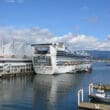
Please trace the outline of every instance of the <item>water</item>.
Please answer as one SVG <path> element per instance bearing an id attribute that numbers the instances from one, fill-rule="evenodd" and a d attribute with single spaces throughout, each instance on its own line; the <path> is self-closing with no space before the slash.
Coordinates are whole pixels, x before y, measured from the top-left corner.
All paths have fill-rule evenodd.
<path id="1" fill-rule="evenodd" d="M 31 76 L 12 78 L 0 80 L 0 110 L 77 110 L 77 92 L 80 88 L 84 88 L 84 96 L 85 94 L 84 100 L 88 100 L 88 96 L 87 98 L 88 92 L 88 84 L 92 82 L 95 83 L 99 83 L 110 84 L 110 66 L 106 66 L 106 64 L 104 63 L 96 63 L 93 65 L 93 69 L 92 73 L 71 74 L 66 74 L 58 75 L 52 76 L 54 75 L 38 75 L 30 77 Z"/>

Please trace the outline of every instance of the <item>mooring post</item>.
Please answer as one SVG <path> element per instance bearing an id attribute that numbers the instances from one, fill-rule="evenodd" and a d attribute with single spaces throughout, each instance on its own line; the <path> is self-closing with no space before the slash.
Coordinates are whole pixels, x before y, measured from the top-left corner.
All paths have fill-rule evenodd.
<path id="1" fill-rule="evenodd" d="M 80 104 L 80 89 L 78 92 L 78 107 Z"/>
<path id="2" fill-rule="evenodd" d="M 81 89 L 81 93 L 82 99 L 81 101 L 83 102 L 84 98 L 83 99 L 84 96 L 83 89 Z"/>
<path id="3" fill-rule="evenodd" d="M 89 94 L 90 96 L 91 92 L 93 92 L 93 83 L 92 83 L 90 84 L 89 85 Z"/>
<path id="4" fill-rule="evenodd" d="M 80 89 L 78 92 L 78 105 L 79 107 L 81 101 L 82 103 L 84 99 L 83 97 L 84 97 L 83 93 L 83 89 Z"/>

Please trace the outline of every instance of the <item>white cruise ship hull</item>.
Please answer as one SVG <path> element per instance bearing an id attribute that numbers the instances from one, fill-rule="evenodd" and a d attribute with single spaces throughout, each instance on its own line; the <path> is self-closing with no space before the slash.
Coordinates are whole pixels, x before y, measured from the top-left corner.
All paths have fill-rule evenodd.
<path id="1" fill-rule="evenodd" d="M 83 65 L 82 63 L 82 68 L 83 70 L 88 72 L 90 69 L 91 71 L 92 65 L 91 63 L 84 63 Z"/>
<path id="2" fill-rule="evenodd" d="M 57 66 L 56 69 L 56 73 L 65 73 L 74 72 L 75 68 L 75 65 L 66 65 L 68 66 L 62 65 L 64 66 Z"/>
<path id="3" fill-rule="evenodd" d="M 67 66 L 63 65 L 65 66 L 56 66 L 56 68 L 52 68 L 52 66 L 34 66 L 34 71 L 38 74 L 59 74 L 68 73 L 75 72 L 75 69 L 76 65 L 71 65 Z"/>
<path id="4" fill-rule="evenodd" d="M 34 66 L 34 70 L 36 74 L 54 74 L 55 72 L 51 66 Z"/>
<path id="5" fill-rule="evenodd" d="M 35 73 L 40 74 L 59 74 L 68 73 L 72 73 L 73 71 L 73 73 L 78 71 L 80 70 L 81 71 L 89 71 L 91 68 L 91 64 L 83 64 L 83 67 L 79 68 L 79 70 L 77 68 L 75 64 L 75 66 L 71 65 L 73 66 L 59 66 L 55 68 L 57 69 L 53 69 L 50 65 L 50 67 L 46 67 L 46 66 L 42 68 L 43 67 L 35 66 L 34 69 Z"/>

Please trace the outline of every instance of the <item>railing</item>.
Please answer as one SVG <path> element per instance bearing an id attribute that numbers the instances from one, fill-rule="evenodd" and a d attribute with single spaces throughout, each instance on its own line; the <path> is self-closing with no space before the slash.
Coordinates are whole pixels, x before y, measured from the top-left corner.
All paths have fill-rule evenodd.
<path id="1" fill-rule="evenodd" d="M 79 90 L 77 96 L 78 94 L 78 105 L 79 107 L 80 103 L 84 101 L 84 96 L 83 89 L 81 89 Z"/>

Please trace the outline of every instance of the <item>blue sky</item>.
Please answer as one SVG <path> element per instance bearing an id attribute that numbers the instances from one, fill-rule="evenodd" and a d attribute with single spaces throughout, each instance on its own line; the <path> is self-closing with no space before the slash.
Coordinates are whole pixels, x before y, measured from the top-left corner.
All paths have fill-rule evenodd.
<path id="1" fill-rule="evenodd" d="M 34 27 L 36 26 L 42 28 L 46 28 L 51 32 L 56 35 L 63 35 L 69 32 L 71 32 L 74 34 L 83 34 L 91 36 L 94 36 L 100 39 L 100 40 L 104 40 L 110 33 L 110 0 L 0 0 L 0 27 L 5 26 L 13 26 L 21 28 Z"/>
<path id="2" fill-rule="evenodd" d="M 105 50 L 109 50 L 110 52 L 110 0 L 0 0 L 0 39 L 3 39 L 5 45 L 6 44 L 10 43 L 13 39 L 17 41 L 22 41 L 30 43 L 36 43 L 63 42 L 68 45 L 69 45 L 71 49 L 80 49 Z"/>

